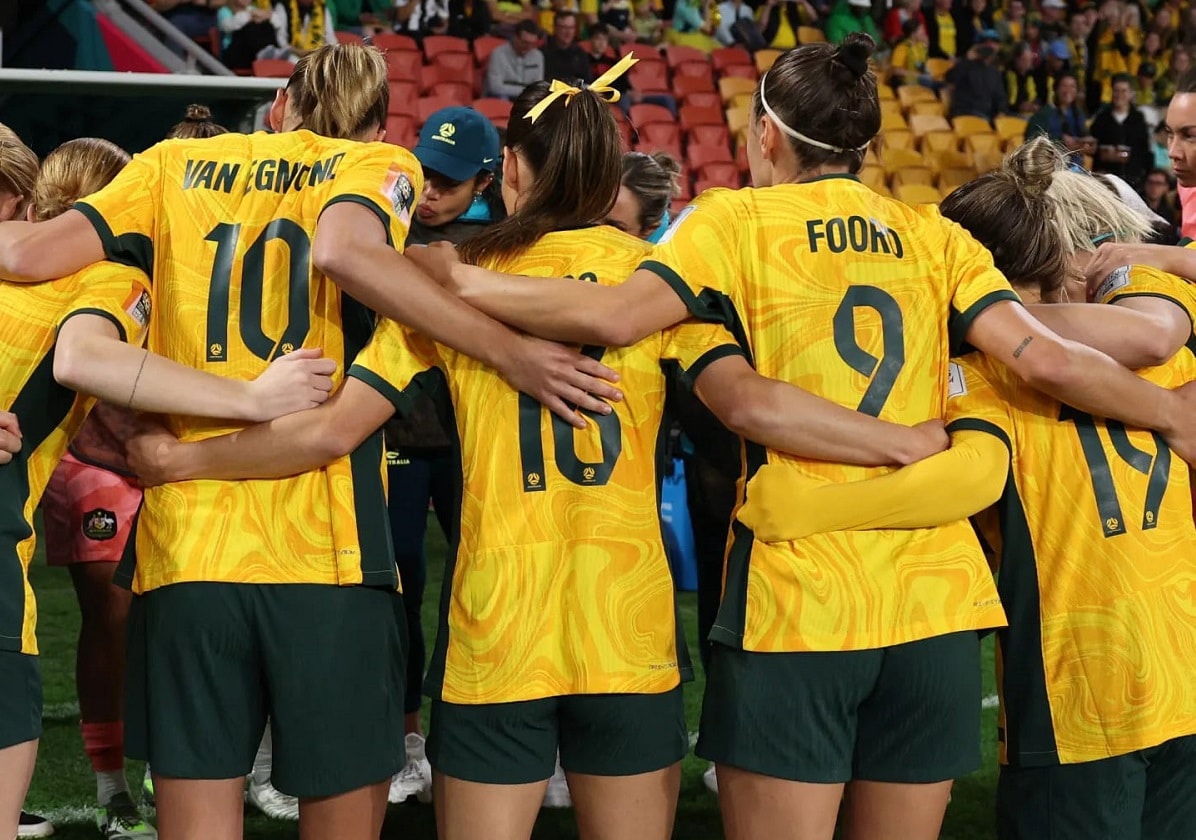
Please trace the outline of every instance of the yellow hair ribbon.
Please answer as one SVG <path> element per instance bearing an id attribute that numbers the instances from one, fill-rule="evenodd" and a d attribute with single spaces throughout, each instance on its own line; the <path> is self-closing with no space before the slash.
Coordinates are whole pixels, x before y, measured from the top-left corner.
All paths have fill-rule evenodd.
<path id="1" fill-rule="evenodd" d="M 620 100 L 620 93 L 610 85 L 625 73 L 639 60 L 630 52 L 586 88 L 608 102 L 615 103 Z M 554 102 L 562 96 L 566 97 L 566 107 L 572 98 L 583 90 L 558 80 L 552 80 L 548 94 L 525 115 L 527 119 L 534 123 Z"/>

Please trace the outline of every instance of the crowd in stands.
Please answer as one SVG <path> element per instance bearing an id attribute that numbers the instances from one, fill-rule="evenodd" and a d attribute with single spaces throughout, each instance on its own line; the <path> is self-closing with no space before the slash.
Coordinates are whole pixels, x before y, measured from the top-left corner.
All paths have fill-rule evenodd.
<path id="1" fill-rule="evenodd" d="M 682 203 L 698 187 L 745 184 L 746 160 L 741 144 L 753 85 L 781 51 L 815 40 L 840 41 L 851 32 L 866 32 L 883 46 L 881 67 L 887 104 L 883 162 L 869 154 L 869 181 L 896 194 L 901 185 L 948 190 L 963 173 L 941 178 L 944 168 L 983 172 L 1022 139 L 1044 133 L 1067 148 L 1093 170 L 1119 176 L 1138 190 L 1169 224 L 1179 225 L 1179 210 L 1160 128 L 1161 116 L 1196 47 L 1196 9 L 1179 0 L 1105 0 L 1100 5 L 1076 0 L 863 0 L 276 0 L 154 0 L 158 9 L 184 32 L 205 43 L 236 72 L 286 76 L 291 61 L 324 42 L 368 38 L 388 52 L 392 78 L 392 124 L 387 137 L 397 143 L 412 142 L 426 115 L 443 106 L 475 104 L 503 129 L 509 101 L 528 83 L 545 78 L 594 80 L 629 51 L 641 61 L 618 85 L 629 149 L 673 152 L 684 162 Z M 912 158 L 900 154 L 890 166 L 893 150 L 913 152 L 929 175 L 908 172 Z"/>

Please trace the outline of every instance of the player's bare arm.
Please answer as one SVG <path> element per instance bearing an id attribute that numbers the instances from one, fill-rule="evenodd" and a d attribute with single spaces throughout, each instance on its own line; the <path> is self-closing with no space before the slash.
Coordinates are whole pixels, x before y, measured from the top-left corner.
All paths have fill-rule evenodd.
<path id="1" fill-rule="evenodd" d="M 1104 243 L 1099 246 L 1085 270 L 1085 275 L 1091 292 L 1113 271 L 1124 265 L 1144 265 L 1191 280 L 1196 279 L 1196 251 L 1185 247 L 1136 243 Z"/>
<path id="2" fill-rule="evenodd" d="M 14 455 L 21 451 L 21 435 L 18 420 L 14 413 L 6 411 L 0 411 L 0 465 L 9 463 Z"/>
<path id="3" fill-rule="evenodd" d="M 1153 429 L 1163 434 L 1172 448 L 1189 463 L 1196 461 L 1196 415 L 1178 394 L 1143 380 L 1103 353 L 1080 343 L 1063 339 L 1035 319 L 1018 303 L 1003 301 L 989 307 L 976 318 L 966 336 L 968 343 L 1008 366 L 1027 383 L 1062 402 L 1094 415 L 1116 419 L 1136 427 Z"/>
<path id="4" fill-rule="evenodd" d="M 101 240 L 93 225 L 81 212 L 69 210 L 55 218 L 37 223 L 15 221 L 0 223 L 0 274 L 6 280 L 17 282 L 37 282 L 64 277 L 94 263 L 104 260 L 105 256 Z"/>
<path id="5" fill-rule="evenodd" d="M 573 406 L 604 414 L 611 410 L 604 400 L 621 400 L 621 393 L 610 384 L 619 378 L 613 370 L 566 348 L 518 334 L 442 289 L 410 260 L 387 244 L 381 222 L 368 210 L 353 203 L 339 203 L 325 211 L 318 224 L 312 252 L 313 263 L 347 293 L 374 310 L 482 362 L 498 371 L 511 386 L 532 396 L 576 428 L 586 427 Z"/>
<path id="6" fill-rule="evenodd" d="M 127 444 L 129 463 L 144 485 L 150 486 L 179 481 L 202 479 L 224 480 L 284 478 L 319 468 L 349 454 L 394 414 L 394 406 L 374 389 L 357 379 L 350 378 L 334 396 L 319 408 L 286 416 L 233 433 L 196 442 L 182 443 L 164 426 L 147 424 Z"/>
<path id="7" fill-rule="evenodd" d="M 257 422 L 317 406 L 329 398 L 336 361 L 324 358 L 319 350 L 300 350 L 276 360 L 254 381 L 239 381 L 199 371 L 123 342 L 113 322 L 98 315 L 80 314 L 68 319 L 59 330 L 54 357 L 54 378 L 64 386 L 99 398 L 111 404 L 139 411 Z"/>
<path id="8" fill-rule="evenodd" d="M 949 443 L 941 421 L 930 421 L 913 428 L 888 422 L 841 406 L 786 383 L 764 377 L 755 372 L 742 356 L 727 356 L 708 365 L 695 380 L 696 394 L 731 431 L 770 449 L 801 457 L 864 466 L 902 465 L 912 463 L 942 451 Z"/>
<path id="9" fill-rule="evenodd" d="M 1033 304 L 1026 307 L 1034 317 L 1063 338 L 1079 342 L 1106 354 L 1122 365 L 1134 369 L 1163 364 L 1182 348 L 1192 332 L 1192 323 L 1183 308 L 1168 300 L 1156 297 L 1135 297 L 1116 300 L 1110 306 L 1095 306 L 1084 304 Z"/>

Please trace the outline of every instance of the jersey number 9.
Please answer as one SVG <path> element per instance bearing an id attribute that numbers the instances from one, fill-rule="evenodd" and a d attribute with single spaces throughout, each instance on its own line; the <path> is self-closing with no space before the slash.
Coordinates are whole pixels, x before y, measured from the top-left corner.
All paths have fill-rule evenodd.
<path id="1" fill-rule="evenodd" d="M 857 409 L 861 413 L 878 416 L 894 387 L 905 360 L 902 312 L 896 300 L 885 291 L 875 286 L 853 285 L 848 289 L 833 318 L 833 339 L 835 347 L 841 358 L 856 372 L 871 379 Z M 860 345 L 857 336 L 855 308 L 871 308 L 880 316 L 883 354 L 879 359 Z"/>
<path id="2" fill-rule="evenodd" d="M 555 461 L 559 472 L 572 483 L 583 486 L 602 486 L 608 482 L 622 450 L 621 423 L 616 414 L 600 415 L 582 409 L 581 413 L 598 427 L 601 445 L 601 460 L 597 462 L 584 462 L 577 456 L 574 435 L 577 430 L 555 415 L 550 415 Z M 522 393 L 519 396 L 519 444 L 524 486 L 524 492 L 540 492 L 546 489 L 544 443 L 541 433 L 543 406 L 532 397 Z M 582 349 L 583 354 L 597 361 L 602 359 L 607 348 L 590 346 Z"/>
<path id="3" fill-rule="evenodd" d="M 305 230 L 289 219 L 278 219 L 269 223 L 246 251 L 242 263 L 241 296 L 239 311 L 240 332 L 243 343 L 258 358 L 269 362 L 302 346 L 310 327 L 310 295 L 309 290 L 311 241 Z M 210 283 L 207 324 L 207 362 L 223 362 L 228 360 L 228 323 L 233 262 L 242 225 L 221 223 L 204 238 L 217 245 Z M 288 248 L 288 278 L 287 327 L 277 341 L 265 335 L 262 323 L 266 247 L 271 240 L 277 240 Z"/>

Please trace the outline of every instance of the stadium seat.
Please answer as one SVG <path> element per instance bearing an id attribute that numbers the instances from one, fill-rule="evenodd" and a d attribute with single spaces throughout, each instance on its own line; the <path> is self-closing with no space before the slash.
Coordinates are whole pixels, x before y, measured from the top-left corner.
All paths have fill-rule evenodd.
<path id="1" fill-rule="evenodd" d="M 890 172 L 890 182 L 894 189 L 902 185 L 920 184 L 934 187 L 935 181 L 934 173 L 927 166 L 908 166 Z"/>
<path id="2" fill-rule="evenodd" d="M 505 129 L 508 124 L 512 103 L 506 100 L 495 98 L 482 98 L 474 100 L 472 107 L 484 115 L 500 129 Z"/>
<path id="3" fill-rule="evenodd" d="M 663 123 L 676 124 L 676 119 L 668 109 L 660 105 L 648 103 L 642 103 L 630 106 L 630 119 L 636 126 L 641 127 L 650 123 Z"/>
<path id="4" fill-rule="evenodd" d="M 372 44 L 383 51 L 394 50 L 417 52 L 419 51 L 419 46 L 415 39 L 408 35 L 392 33 L 381 33 L 372 37 Z"/>
<path id="5" fill-rule="evenodd" d="M 450 52 L 471 53 L 470 43 L 466 39 L 452 36 L 438 35 L 427 35 L 423 40 L 424 53 L 430 61 L 439 53 Z"/>
<path id="6" fill-rule="evenodd" d="M 709 71 L 710 64 L 709 56 L 697 48 L 678 45 L 671 45 L 666 47 L 665 54 L 668 65 L 674 69 L 684 62 L 695 62 L 705 65 Z"/>
<path id="7" fill-rule="evenodd" d="M 1001 144 L 1002 151 L 1007 154 L 1011 153 L 1024 144 L 1024 137 L 1020 135 L 1004 139 Z"/>
<path id="8" fill-rule="evenodd" d="M 911 105 L 915 102 L 926 101 L 937 101 L 938 98 L 934 91 L 928 88 L 917 85 L 902 85 L 897 90 L 897 99 L 901 102 L 903 109 L 908 110 Z"/>
<path id="9" fill-rule="evenodd" d="M 725 115 L 729 132 L 735 137 L 745 132 L 748 128 L 750 123 L 750 110 L 746 107 L 737 107 L 725 110 Z"/>
<path id="10" fill-rule="evenodd" d="M 494 36 L 485 35 L 474 40 L 473 45 L 473 52 L 478 66 L 483 67 L 486 65 L 492 52 L 500 46 L 508 41 Z"/>
<path id="11" fill-rule="evenodd" d="M 946 112 L 943 102 L 937 101 L 922 101 L 912 103 L 909 110 L 910 115 L 927 115 L 944 117 Z"/>
<path id="12" fill-rule="evenodd" d="M 730 143 L 730 132 L 725 124 L 714 125 L 710 124 L 697 124 L 684 129 L 687 145 L 721 146 L 729 149 Z"/>
<path id="13" fill-rule="evenodd" d="M 904 118 L 904 113 L 899 102 L 895 99 L 887 99 L 881 98 L 879 102 L 882 116 L 886 114 L 895 114 Z"/>
<path id="14" fill-rule="evenodd" d="M 722 102 L 720 95 L 716 92 L 702 90 L 685 93 L 681 98 L 682 104 L 698 107 L 707 108 L 721 108 Z"/>
<path id="15" fill-rule="evenodd" d="M 284 59 L 258 59 L 253 62 L 252 67 L 253 75 L 260 77 L 289 78 L 293 70 L 295 65 L 289 61 Z"/>
<path id="16" fill-rule="evenodd" d="M 923 156 L 914 151 L 907 149 L 890 149 L 886 148 L 881 159 L 882 164 L 886 172 L 891 175 L 902 168 L 924 166 Z"/>
<path id="17" fill-rule="evenodd" d="M 932 186 L 921 184 L 901 184 L 894 187 L 894 193 L 897 199 L 907 204 L 913 205 L 922 204 L 937 204 L 941 198 L 939 191 Z"/>
<path id="18" fill-rule="evenodd" d="M 423 64 L 423 57 L 419 52 L 404 50 L 390 50 L 384 54 L 388 69 L 388 80 L 408 80 L 415 81 L 420 79 L 420 70 Z"/>
<path id="19" fill-rule="evenodd" d="M 677 198 L 672 200 L 670 207 L 670 212 L 672 217 L 675 218 L 690 204 L 689 199 L 683 198 Z"/>
<path id="20" fill-rule="evenodd" d="M 389 82 L 389 99 L 388 114 L 410 114 L 414 113 L 420 93 L 418 84 L 413 81 L 400 80 Z"/>
<path id="21" fill-rule="evenodd" d="M 684 130 L 696 125 L 711 125 L 726 126 L 725 117 L 721 108 L 702 108 L 690 106 L 682 106 L 679 110 L 679 122 Z"/>
<path id="22" fill-rule="evenodd" d="M 988 133 L 986 134 L 973 134 L 968 136 L 965 140 L 965 148 L 972 153 L 973 157 L 978 153 L 983 152 L 1001 152 L 1001 147 L 1000 138 L 994 133 Z"/>
<path id="23" fill-rule="evenodd" d="M 893 130 L 909 130 L 909 125 L 904 116 L 900 112 L 885 111 L 881 111 L 881 130 L 886 133 Z"/>
<path id="24" fill-rule="evenodd" d="M 699 178 L 695 183 L 694 192 L 699 195 L 707 190 L 716 188 L 737 189 L 742 188 L 742 182 L 740 177 L 737 172 L 734 177 L 726 180 L 718 179 Z"/>
<path id="25" fill-rule="evenodd" d="M 422 66 L 420 74 L 420 86 L 422 91 L 426 92 L 436 85 L 447 83 L 454 83 L 472 86 L 472 79 L 473 69 L 471 65 L 466 69 L 447 67 L 440 64 L 429 64 Z M 462 54 L 455 54 L 470 60 L 469 56 Z"/>
<path id="26" fill-rule="evenodd" d="M 338 44 L 348 44 L 361 45 L 365 42 L 361 35 L 350 32 L 338 31 L 335 33 Z"/>
<path id="27" fill-rule="evenodd" d="M 983 174 L 995 170 L 1001 166 L 1003 159 L 1003 154 L 999 151 L 983 151 L 973 154 L 974 167 L 979 174 Z"/>
<path id="28" fill-rule="evenodd" d="M 859 180 L 866 185 L 874 189 L 878 186 L 885 186 L 887 178 L 885 171 L 881 166 L 869 165 L 861 168 L 858 174 Z"/>
<path id="29" fill-rule="evenodd" d="M 715 50 L 711 54 L 711 62 L 716 72 L 722 73 L 726 68 L 737 65 L 742 66 L 754 67 L 752 56 L 742 47 L 734 46 Z"/>
<path id="30" fill-rule="evenodd" d="M 672 72 L 675 89 L 680 80 L 685 79 L 692 83 L 701 83 L 702 87 L 693 89 L 715 90 L 714 80 L 709 63 L 701 62 L 686 61 L 673 67 Z"/>
<path id="31" fill-rule="evenodd" d="M 759 79 L 759 73 L 754 65 L 733 65 L 726 67 L 723 73 L 723 77 L 728 78 L 742 78 L 749 79 L 754 83 Z"/>
<path id="32" fill-rule="evenodd" d="M 447 100 L 456 106 L 469 106 L 474 98 L 473 86 L 469 83 L 457 81 L 443 81 L 435 83 L 424 93 L 428 96 Z"/>
<path id="33" fill-rule="evenodd" d="M 754 81 L 740 77 L 724 76 L 718 81 L 718 91 L 724 103 L 730 103 L 736 96 L 746 94 L 750 96 L 754 94 L 756 86 Z"/>
<path id="34" fill-rule="evenodd" d="M 1003 140 L 1007 140 L 1012 137 L 1024 137 L 1028 124 L 1027 120 L 1014 116 L 997 116 L 994 121 L 994 128 L 999 137 Z"/>
<path id="35" fill-rule="evenodd" d="M 754 58 L 757 70 L 762 74 L 771 68 L 778 57 L 782 54 L 781 50 L 768 48 L 756 51 Z"/>
<path id="36" fill-rule="evenodd" d="M 435 55 L 430 62 L 433 66 L 447 69 L 457 74 L 457 80 L 473 82 L 474 74 L 474 59 L 470 53 L 454 52 L 442 52 Z"/>
<path id="37" fill-rule="evenodd" d="M 632 53 L 641 61 L 664 61 L 664 58 L 659 47 L 649 44 L 636 42 L 624 45 L 621 51 L 622 57 Z"/>
<path id="38" fill-rule="evenodd" d="M 954 62 L 950 59 L 940 58 L 928 58 L 926 62 L 926 69 L 931 78 L 936 81 L 944 81 L 949 70 L 954 66 Z"/>
<path id="39" fill-rule="evenodd" d="M 418 140 L 414 116 L 390 114 L 387 119 L 385 129 L 385 142 L 413 149 Z"/>
<path id="40" fill-rule="evenodd" d="M 617 120 L 616 124 L 620 134 L 622 151 L 625 154 L 634 149 L 634 128 L 625 120 Z"/>
<path id="41" fill-rule="evenodd" d="M 971 155 L 966 152 L 955 149 L 944 149 L 942 150 L 924 150 L 924 157 L 932 170 L 938 173 L 951 168 L 972 168 Z"/>
<path id="42" fill-rule="evenodd" d="M 671 94 L 668 77 L 667 66 L 664 61 L 641 61 L 629 70 L 629 80 L 632 88 L 642 93 L 656 93 Z"/>
<path id="43" fill-rule="evenodd" d="M 941 192 L 948 192 L 976 178 L 976 171 L 970 167 L 949 167 L 944 169 L 939 173 L 938 182 L 938 186 Z"/>
<path id="44" fill-rule="evenodd" d="M 904 129 L 893 129 L 884 131 L 883 136 L 883 147 L 886 149 L 903 149 L 914 150 L 914 140 L 912 132 Z"/>
<path id="45" fill-rule="evenodd" d="M 724 145 L 691 143 L 688 148 L 686 158 L 688 164 L 694 169 L 699 169 L 708 164 L 717 163 L 733 164 L 733 158 L 728 147 Z"/>
<path id="46" fill-rule="evenodd" d="M 417 105 L 417 121 L 419 126 L 423 125 L 431 114 L 439 110 L 461 104 L 455 100 L 440 96 L 426 96 L 419 99 Z"/>
<path id="47" fill-rule="evenodd" d="M 993 128 L 986 120 L 978 116 L 962 115 L 954 118 L 952 122 L 952 128 L 957 136 L 962 139 L 974 134 L 985 134 L 993 132 Z"/>
<path id="48" fill-rule="evenodd" d="M 648 139 L 680 143 L 682 132 L 678 123 L 670 117 L 668 120 L 650 119 L 642 122 L 636 119 L 633 114 L 632 120 L 642 139 Z M 644 107 L 646 106 L 633 106 L 633 108 Z"/>
<path id="49" fill-rule="evenodd" d="M 635 145 L 635 150 L 640 152 L 651 153 L 659 151 L 667 152 L 677 159 L 682 161 L 683 157 L 681 142 L 679 136 L 669 140 L 663 136 L 657 137 L 648 136 L 641 130 L 639 140 Z"/>
<path id="50" fill-rule="evenodd" d="M 737 187 L 742 185 L 742 173 L 733 161 L 716 161 L 699 166 L 691 162 L 691 166 L 695 169 L 699 180 L 718 181 L 728 183 L 735 183 Z"/>
<path id="51" fill-rule="evenodd" d="M 824 31 L 816 27 L 808 26 L 799 26 L 797 36 L 799 44 L 805 44 L 825 42 L 826 39 Z"/>
<path id="52" fill-rule="evenodd" d="M 919 138 L 928 133 L 934 131 L 952 132 L 952 126 L 943 116 L 921 115 L 914 114 L 909 117 L 908 124 L 915 137 Z"/>

